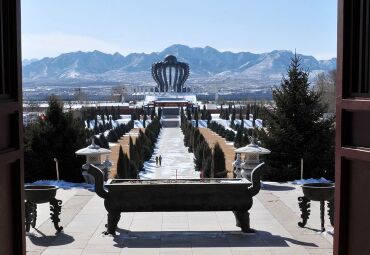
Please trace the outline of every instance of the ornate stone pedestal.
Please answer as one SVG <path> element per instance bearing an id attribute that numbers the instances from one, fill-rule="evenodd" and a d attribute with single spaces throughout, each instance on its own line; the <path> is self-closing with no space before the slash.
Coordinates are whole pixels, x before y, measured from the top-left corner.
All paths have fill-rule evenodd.
<path id="1" fill-rule="evenodd" d="M 298 197 L 298 202 L 301 212 L 301 214 L 302 222 L 298 222 L 298 226 L 302 227 L 306 227 L 305 226 L 310 215 L 310 208 L 311 200 L 310 200 L 304 196 L 300 197 Z M 333 200 L 329 200 L 328 202 L 327 200 L 328 209 L 328 213 L 331 225 L 334 226 L 334 202 Z M 320 203 L 320 211 L 321 227 L 321 231 L 324 232 L 325 230 L 324 224 L 325 224 L 324 216 L 325 212 L 325 200 L 319 201 Z"/>
<path id="2" fill-rule="evenodd" d="M 26 232 L 29 232 L 31 226 L 35 229 L 37 217 L 37 203 L 26 201 L 25 204 L 25 222 Z M 64 229 L 63 228 L 63 227 L 58 225 L 60 221 L 59 216 L 61 212 L 61 207 L 62 201 L 54 198 L 49 202 L 50 204 L 50 208 L 51 214 L 50 212 L 51 217 L 50 217 L 52 221 L 57 232 L 59 232 Z"/>

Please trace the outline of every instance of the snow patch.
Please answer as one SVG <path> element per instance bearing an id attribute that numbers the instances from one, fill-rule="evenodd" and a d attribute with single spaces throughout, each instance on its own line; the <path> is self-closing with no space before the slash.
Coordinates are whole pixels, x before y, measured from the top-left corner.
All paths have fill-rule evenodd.
<path id="1" fill-rule="evenodd" d="M 322 177 L 319 179 L 312 179 L 314 178 L 306 179 L 301 179 L 292 181 L 291 183 L 297 185 L 301 185 L 309 183 L 330 183 L 333 182 Z"/>
<path id="2" fill-rule="evenodd" d="M 41 180 L 31 183 L 27 183 L 24 185 L 52 185 L 62 189 L 72 189 L 76 188 L 89 189 L 94 189 L 94 185 L 85 183 L 75 183 L 57 180 Z"/>

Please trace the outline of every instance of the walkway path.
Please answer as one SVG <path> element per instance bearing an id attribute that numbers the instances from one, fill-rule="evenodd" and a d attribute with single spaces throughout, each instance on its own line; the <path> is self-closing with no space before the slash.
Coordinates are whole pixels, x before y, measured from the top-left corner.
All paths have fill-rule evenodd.
<path id="1" fill-rule="evenodd" d="M 165 179 L 167 178 L 172 179 L 176 178 L 176 169 L 177 171 L 177 178 L 181 179 L 192 178 L 199 178 L 199 172 L 194 171 L 194 163 L 193 159 L 194 157 L 193 153 L 189 153 L 187 148 L 184 145 L 183 140 L 184 136 L 180 128 L 176 127 L 177 128 L 162 128 L 159 137 L 156 147 L 151 159 L 147 162 L 145 162 L 145 172 L 140 172 L 140 178 L 145 179 Z M 156 167 L 155 157 L 160 155 L 162 156 L 162 166 Z"/>

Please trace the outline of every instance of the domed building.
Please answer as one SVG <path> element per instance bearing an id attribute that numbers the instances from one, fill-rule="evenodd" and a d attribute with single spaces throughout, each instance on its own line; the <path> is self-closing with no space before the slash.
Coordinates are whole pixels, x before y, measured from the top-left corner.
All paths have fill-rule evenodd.
<path id="1" fill-rule="evenodd" d="M 165 61 L 154 63 L 152 66 L 152 76 L 158 86 L 156 89 L 157 92 L 187 92 L 187 91 L 184 85 L 186 80 L 189 76 L 189 65 L 186 63 L 177 61 L 176 57 L 172 55 L 167 55 L 164 60 Z"/>

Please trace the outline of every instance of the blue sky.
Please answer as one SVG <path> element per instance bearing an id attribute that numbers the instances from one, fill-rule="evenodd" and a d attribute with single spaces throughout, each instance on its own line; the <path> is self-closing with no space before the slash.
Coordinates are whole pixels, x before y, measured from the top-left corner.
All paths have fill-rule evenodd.
<path id="1" fill-rule="evenodd" d="M 222 51 L 248 51 L 258 53 L 271 51 L 277 49 L 297 50 L 298 53 L 312 55 L 320 59 L 327 59 L 336 56 L 336 24 L 337 0 L 177 0 L 46 0 L 22 0 L 22 43 L 23 59 L 48 57 L 53 57 L 65 52 L 98 50 L 108 53 L 119 52 L 124 55 L 134 52 L 147 52 L 160 51 L 169 46 L 178 43 L 196 47 L 210 46 Z"/>

